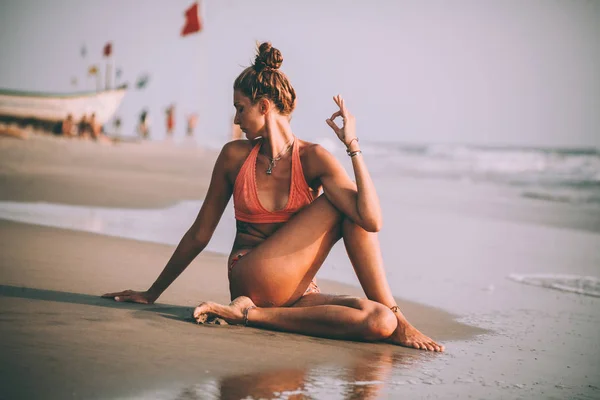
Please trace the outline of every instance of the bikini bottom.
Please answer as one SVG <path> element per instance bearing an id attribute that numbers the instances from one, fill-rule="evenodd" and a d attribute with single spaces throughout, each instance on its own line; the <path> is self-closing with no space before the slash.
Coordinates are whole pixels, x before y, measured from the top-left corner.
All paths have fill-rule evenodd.
<path id="1" fill-rule="evenodd" d="M 231 276 L 231 273 L 233 268 L 238 261 L 245 255 L 249 253 L 250 252 L 246 252 L 244 253 L 239 253 L 234 256 L 230 263 L 228 267 L 228 275 Z M 317 285 L 316 280 L 317 279 L 313 279 L 306 290 L 303 295 L 305 295 L 313 293 L 322 293 Z"/>

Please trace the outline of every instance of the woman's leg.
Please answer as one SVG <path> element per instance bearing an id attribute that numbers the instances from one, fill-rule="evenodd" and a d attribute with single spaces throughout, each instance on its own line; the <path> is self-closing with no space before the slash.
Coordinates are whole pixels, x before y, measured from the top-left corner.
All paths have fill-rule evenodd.
<path id="1" fill-rule="evenodd" d="M 306 207 L 263 242 L 236 262 L 229 275 L 231 295 L 232 299 L 242 296 L 249 296 L 257 305 L 267 307 L 292 305 L 302 296 L 324 261 L 333 246 L 342 237 L 341 228 L 342 215 L 328 200 L 325 196 L 321 196 Z"/>
<path id="2" fill-rule="evenodd" d="M 230 276 L 233 299 L 239 296 L 248 296 L 260 307 L 273 307 L 290 306 L 298 301 L 319 269 L 335 242 L 343 235 L 350 259 L 363 288 L 369 299 L 389 307 L 395 305 L 385 274 L 376 234 L 369 233 L 344 217 L 323 195 L 306 207 L 280 229 L 253 250 L 238 261 Z M 444 349 L 409 324 L 399 310 L 396 315 L 398 329 L 393 332 L 391 339 L 394 343 L 410 347 L 433 350 Z M 306 318 L 311 317 L 313 310 L 293 314 L 292 319 L 284 321 L 282 327 L 298 333 L 297 327 L 288 325 L 293 320 L 306 322 Z M 287 310 L 278 308 L 269 313 L 258 313 L 265 318 L 264 323 L 272 323 L 269 317 L 283 318 L 280 310 Z M 258 310 L 252 309 L 249 314 L 254 314 Z"/>
<path id="3" fill-rule="evenodd" d="M 386 278 L 377 234 L 368 232 L 345 218 L 342 225 L 343 238 L 347 253 L 367 298 L 392 308 L 396 304 Z M 444 351 L 444 346 L 438 344 L 412 326 L 396 306 L 394 313 L 397 319 L 397 329 L 387 341 L 407 347 L 437 351 Z"/>
<path id="4" fill-rule="evenodd" d="M 274 330 L 298 333 L 307 335 L 337 339 L 368 341 L 378 341 L 386 339 L 396 330 L 397 324 L 396 318 L 391 310 L 379 303 L 364 299 L 346 296 L 340 296 L 321 294 L 309 294 L 300 299 L 296 304 L 290 307 L 262 308 L 254 307 L 252 301 L 247 297 L 239 297 L 227 306 L 209 302 L 202 303 L 194 310 L 194 318 L 202 322 L 211 317 L 216 316 L 225 319 L 228 323 L 237 324 L 245 323 L 245 317 L 249 325 Z"/>

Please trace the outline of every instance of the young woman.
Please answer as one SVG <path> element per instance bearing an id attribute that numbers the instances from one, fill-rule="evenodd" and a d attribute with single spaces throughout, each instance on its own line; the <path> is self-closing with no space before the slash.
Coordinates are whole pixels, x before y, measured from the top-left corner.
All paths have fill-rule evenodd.
<path id="1" fill-rule="evenodd" d="M 326 122 L 344 144 L 352 161 L 356 183 L 349 178 L 341 164 L 322 146 L 298 139 L 291 130 L 290 117 L 295 106 L 296 94 L 288 79 L 279 69 L 283 60 L 281 53 L 269 43 L 262 43 L 259 48 L 254 64 L 243 71 L 234 83 L 235 121 L 248 139 L 229 142 L 223 148 L 215 164 L 208 192 L 196 220 L 184 236 L 161 274 L 147 292 L 128 291 L 104 294 L 118 301 L 153 303 L 207 245 L 230 199 L 233 195 L 237 232 L 228 263 L 231 302 L 228 306 L 204 301 L 193 312 L 198 323 L 217 316 L 232 324 L 240 324 L 323 337 L 369 341 L 386 341 L 404 346 L 433 351 L 443 351 L 443 347 L 414 328 L 405 318 L 395 303 L 386 279 L 376 231 L 380 230 L 382 219 L 378 197 L 360 150 L 355 130 L 355 121 L 339 95 L 333 98 L 339 109 Z M 313 279 L 332 247 L 341 237 L 344 242 L 349 258 L 368 299 L 322 294 Z M 334 121 L 338 116 L 344 121 L 341 128 Z"/>

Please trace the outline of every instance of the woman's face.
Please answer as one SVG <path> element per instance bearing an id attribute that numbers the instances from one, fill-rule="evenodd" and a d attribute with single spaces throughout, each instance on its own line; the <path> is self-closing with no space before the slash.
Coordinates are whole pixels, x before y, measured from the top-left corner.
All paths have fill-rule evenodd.
<path id="1" fill-rule="evenodd" d="M 236 112 L 234 120 L 234 124 L 239 125 L 241 129 L 249 140 L 253 140 L 258 137 L 261 136 L 265 125 L 265 114 L 260 111 L 261 103 L 259 100 L 256 104 L 252 104 L 250 98 L 242 94 L 239 90 L 234 90 L 234 105 Z"/>

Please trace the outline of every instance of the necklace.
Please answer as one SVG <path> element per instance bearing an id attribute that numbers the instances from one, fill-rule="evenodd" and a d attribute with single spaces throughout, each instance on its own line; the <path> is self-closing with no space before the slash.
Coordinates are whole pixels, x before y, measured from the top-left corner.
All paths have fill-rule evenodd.
<path id="1" fill-rule="evenodd" d="M 277 161 L 279 161 L 284 154 L 287 153 L 294 143 L 295 139 L 295 136 L 290 143 L 279 153 L 273 158 L 269 157 L 268 157 L 270 161 L 269 166 L 266 171 L 267 176 L 268 175 L 272 175 L 272 171 L 275 166 Z"/>

